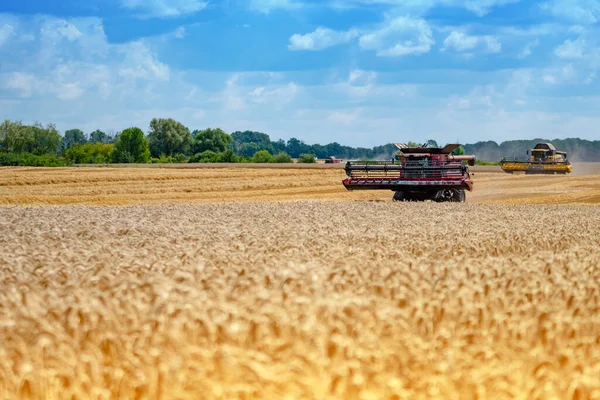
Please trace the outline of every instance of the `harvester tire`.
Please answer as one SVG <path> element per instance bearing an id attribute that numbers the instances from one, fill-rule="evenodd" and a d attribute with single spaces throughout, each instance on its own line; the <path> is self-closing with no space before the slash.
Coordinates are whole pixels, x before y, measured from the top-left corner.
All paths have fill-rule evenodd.
<path id="1" fill-rule="evenodd" d="M 451 189 L 452 195 L 448 201 L 451 202 L 464 202 L 466 201 L 466 197 L 465 192 L 464 190 Z"/>
<path id="2" fill-rule="evenodd" d="M 466 197 L 464 190 L 450 189 L 445 189 L 440 191 L 434 196 L 434 201 L 439 202 L 466 202 Z"/>
<path id="3" fill-rule="evenodd" d="M 396 191 L 394 192 L 393 201 L 404 201 L 405 199 L 405 193 L 402 191 Z"/>
<path id="4" fill-rule="evenodd" d="M 459 198 L 453 201 L 460 202 L 465 202 L 466 200 L 466 194 L 464 190 L 460 190 L 456 191 L 458 192 L 456 197 L 458 197 Z"/>

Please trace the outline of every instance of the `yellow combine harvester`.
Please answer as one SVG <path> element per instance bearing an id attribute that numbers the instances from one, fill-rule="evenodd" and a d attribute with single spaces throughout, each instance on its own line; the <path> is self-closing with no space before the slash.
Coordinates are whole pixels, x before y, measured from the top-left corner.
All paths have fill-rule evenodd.
<path id="1" fill-rule="evenodd" d="M 566 152 L 559 151 L 550 143 L 537 143 L 535 147 L 527 152 L 528 156 L 530 153 L 529 161 L 510 160 L 502 159 L 500 164 L 502 169 L 507 173 L 522 172 L 526 174 L 566 174 L 572 172 L 572 166 L 568 160 Z"/>

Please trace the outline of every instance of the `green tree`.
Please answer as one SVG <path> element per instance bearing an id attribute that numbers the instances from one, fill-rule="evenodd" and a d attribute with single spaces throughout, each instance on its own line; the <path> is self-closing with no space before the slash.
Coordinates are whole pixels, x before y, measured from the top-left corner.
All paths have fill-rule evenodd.
<path id="1" fill-rule="evenodd" d="M 41 123 L 37 122 L 32 126 L 24 125 L 19 121 L 13 122 L 6 120 L 0 127 L 0 150 L 10 153 L 30 153 L 34 155 L 46 155 L 57 154 L 60 144 L 61 137 L 53 124 L 49 124 L 44 128 Z"/>
<path id="2" fill-rule="evenodd" d="M 181 153 L 178 153 L 172 156 L 167 156 L 163 154 L 162 154 L 157 158 L 151 158 L 151 163 L 184 163 L 188 161 L 188 159 L 185 155 Z"/>
<path id="3" fill-rule="evenodd" d="M 242 132 L 238 131 L 232 133 L 231 136 L 234 142 L 233 146 L 237 154 L 248 156 L 252 156 L 256 150 L 257 151 L 262 150 L 268 150 L 271 154 L 273 151 L 273 144 L 270 139 L 269 135 L 259 132 L 247 131 Z M 254 144 L 255 151 L 251 153 L 249 154 L 242 154 L 242 146 L 245 144 Z"/>
<path id="4" fill-rule="evenodd" d="M 112 159 L 113 148 L 114 148 L 113 144 L 95 143 L 89 143 L 83 144 L 75 143 L 71 148 L 64 151 L 63 155 L 68 162 L 76 164 L 101 164 L 110 163 Z"/>
<path id="5" fill-rule="evenodd" d="M 108 144 L 113 142 L 113 138 L 108 135 L 104 132 L 98 129 L 90 133 L 88 142 L 91 143 L 99 143 Z"/>
<path id="6" fill-rule="evenodd" d="M 236 163 L 240 162 L 240 158 L 232 149 L 228 149 L 218 153 L 211 150 L 206 150 L 191 157 L 188 161 L 190 163 Z"/>
<path id="7" fill-rule="evenodd" d="M 459 146 L 459 147 L 452 151 L 451 154 L 454 155 L 465 155 L 465 151 L 463 147 L 464 146 Z"/>
<path id="8" fill-rule="evenodd" d="M 30 128 L 33 132 L 33 140 L 35 144 L 31 152 L 31 153 L 36 155 L 57 154 L 60 146 L 60 136 L 54 124 L 50 123 L 44 128 L 41 123 L 36 123 Z"/>
<path id="9" fill-rule="evenodd" d="M 280 139 L 279 140 L 270 142 L 273 148 L 275 154 L 276 153 L 286 152 L 287 149 L 285 140 Z"/>
<path id="10" fill-rule="evenodd" d="M 118 137 L 114 145 L 113 156 L 113 161 L 117 163 L 147 163 L 150 159 L 150 153 L 148 139 L 144 137 L 144 134 L 142 130 L 136 127 L 132 127 L 124 130 Z"/>
<path id="11" fill-rule="evenodd" d="M 15 134 L 14 132 L 22 128 L 22 124 L 19 120 L 14 122 L 9 120 L 5 120 L 0 126 L 0 152 L 4 152 L 8 151 L 8 148 L 11 135 Z"/>
<path id="12" fill-rule="evenodd" d="M 189 129 L 182 124 L 170 118 L 166 119 L 160 118 L 154 118 L 150 123 L 150 128 L 148 136 L 150 150 L 153 157 L 158 157 L 162 154 L 169 156 L 179 153 L 187 155 L 190 154 L 193 139 Z"/>
<path id="13" fill-rule="evenodd" d="M 341 158 L 348 157 L 347 153 L 344 148 L 345 147 L 336 142 L 334 142 L 324 146 L 323 150 L 320 155 L 322 159 L 331 156 L 337 157 Z"/>
<path id="14" fill-rule="evenodd" d="M 296 138 L 290 138 L 287 143 L 287 152 L 290 156 L 294 157 L 298 157 L 304 153 L 308 153 L 313 150 L 302 141 Z"/>
<path id="15" fill-rule="evenodd" d="M 35 155 L 28 152 L 24 152 L 20 153 L 0 153 L 0 166 L 24 166 L 47 167 L 67 166 L 65 159 L 54 154 Z"/>
<path id="16" fill-rule="evenodd" d="M 238 163 L 239 161 L 239 156 L 235 154 L 235 153 L 232 149 L 228 149 L 219 154 L 219 158 L 220 162 L 229 163 Z"/>
<path id="17" fill-rule="evenodd" d="M 300 163 L 316 163 L 316 156 L 313 154 L 308 154 L 304 153 L 299 156 L 298 161 Z"/>
<path id="18" fill-rule="evenodd" d="M 188 161 L 188 163 L 212 163 L 219 162 L 219 154 L 211 150 L 206 150 L 204 151 L 196 154 L 191 157 Z"/>
<path id="19" fill-rule="evenodd" d="M 23 125 L 20 120 L 15 122 L 9 121 L 5 121 L 2 127 L 3 144 L 2 147 L 8 153 L 15 153 L 17 154 L 25 152 L 31 152 L 35 145 L 33 131 L 30 127 Z"/>
<path id="20" fill-rule="evenodd" d="M 291 157 L 286 153 L 284 152 L 280 152 L 273 157 L 273 162 L 276 163 L 292 163 L 293 161 Z"/>
<path id="21" fill-rule="evenodd" d="M 251 157 L 257 152 L 261 150 L 261 146 L 258 144 L 253 142 L 249 142 L 247 143 L 243 143 L 239 146 L 238 150 L 238 154 L 243 157 Z"/>
<path id="22" fill-rule="evenodd" d="M 83 144 L 87 142 L 84 132 L 79 129 L 72 129 L 65 131 L 64 135 L 62 139 L 61 147 L 63 151 L 72 147 L 76 143 Z"/>
<path id="23" fill-rule="evenodd" d="M 273 156 L 266 150 L 260 150 L 253 155 L 252 160 L 255 163 L 271 163 L 273 160 Z"/>
<path id="24" fill-rule="evenodd" d="M 193 149 L 194 153 L 200 153 L 206 150 L 211 150 L 215 152 L 223 152 L 231 147 L 233 143 L 232 137 L 219 128 L 214 129 L 210 128 L 198 131 L 195 131 Z"/>

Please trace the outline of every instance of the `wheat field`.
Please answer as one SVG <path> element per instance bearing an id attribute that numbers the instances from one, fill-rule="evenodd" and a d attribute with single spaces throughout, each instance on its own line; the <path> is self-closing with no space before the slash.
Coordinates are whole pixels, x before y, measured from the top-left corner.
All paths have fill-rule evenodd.
<path id="1" fill-rule="evenodd" d="M 279 171 L 276 175 L 262 170 L 224 182 L 218 178 L 244 170 L 169 171 L 103 170 L 92 171 L 5 169 L 0 182 L 0 270 L 0 399 L 17 399 L 600 399 L 600 207 L 594 199 L 600 189 L 598 176 L 539 177 L 480 174 L 466 204 L 392 203 L 390 193 L 338 191 L 339 171 Z M 313 190 L 304 178 L 288 183 L 297 174 L 313 174 Z M 559 181 L 570 183 L 572 192 L 556 193 Z M 493 182 L 506 189 L 504 194 L 492 191 Z"/>

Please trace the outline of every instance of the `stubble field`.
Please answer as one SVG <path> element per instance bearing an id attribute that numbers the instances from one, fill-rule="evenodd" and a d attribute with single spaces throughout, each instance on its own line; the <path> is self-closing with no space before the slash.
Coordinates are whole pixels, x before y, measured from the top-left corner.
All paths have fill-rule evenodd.
<path id="1" fill-rule="evenodd" d="M 340 187 L 343 170 L 267 170 L 1 169 L 0 178 L 0 250 L 0 398 L 208 398 L 322 399 L 505 398 L 600 398 L 600 251 L 600 175 L 534 177 L 475 172 L 475 192 L 468 195 L 467 204 L 391 203 L 391 192 L 347 192 Z"/>
<path id="2" fill-rule="evenodd" d="M 208 168 L 183 164 L 181 168 L 167 164 L 162 165 L 148 164 L 148 168 L 0 168 L 0 205 L 129 205 L 280 201 L 313 200 L 343 202 L 362 202 L 366 200 L 390 202 L 392 191 L 360 191 L 348 192 L 341 183 L 345 176 L 342 164 L 314 165 L 292 164 L 293 169 L 284 163 L 277 168 L 265 168 L 259 164 L 245 168 L 243 164 L 228 168 Z M 574 173 L 569 176 L 551 176 L 511 175 L 504 173 L 497 167 L 471 167 L 475 190 L 466 196 L 469 203 L 522 203 L 545 204 L 600 203 L 600 163 L 584 163 L 574 166 Z"/>

